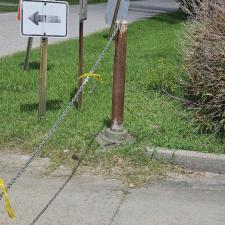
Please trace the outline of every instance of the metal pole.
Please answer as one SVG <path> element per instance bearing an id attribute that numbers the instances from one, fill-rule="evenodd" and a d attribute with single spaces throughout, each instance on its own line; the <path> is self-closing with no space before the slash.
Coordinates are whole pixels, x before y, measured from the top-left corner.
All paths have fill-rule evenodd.
<path id="1" fill-rule="evenodd" d="M 46 38 L 41 38 L 40 56 L 40 76 L 39 93 L 39 118 L 41 119 L 45 117 L 46 107 L 46 95 L 47 77 L 47 53 L 48 39 Z"/>
<path id="2" fill-rule="evenodd" d="M 112 101 L 112 120 L 111 129 L 116 130 L 122 129 L 123 127 L 124 104 L 125 86 L 126 61 L 127 37 L 127 26 L 128 26 L 126 21 L 123 21 L 119 23 L 119 29 L 118 34 L 116 40 L 115 52 L 114 61 L 114 73 L 113 80 Z"/>
<path id="3" fill-rule="evenodd" d="M 112 22 L 109 33 L 109 39 L 111 37 L 113 29 L 114 29 L 116 22 L 118 14 L 120 8 L 121 0 L 117 0 L 116 7 L 114 12 L 114 16 L 113 17 Z"/>
<path id="4" fill-rule="evenodd" d="M 28 70 L 29 64 L 30 54 L 32 46 L 33 41 L 33 37 L 29 37 L 28 39 L 26 51 L 25 59 L 24 64 L 24 68 L 23 66 L 24 71 L 27 70 Z"/>
<path id="5" fill-rule="evenodd" d="M 79 28 L 79 66 L 78 77 L 80 77 L 83 73 L 83 24 L 84 26 L 83 21 L 80 21 Z M 77 109 L 80 110 L 82 105 L 82 91 L 78 98 L 77 103 Z M 84 79 L 79 79 L 78 82 L 78 90 L 82 84 L 83 80 Z"/>

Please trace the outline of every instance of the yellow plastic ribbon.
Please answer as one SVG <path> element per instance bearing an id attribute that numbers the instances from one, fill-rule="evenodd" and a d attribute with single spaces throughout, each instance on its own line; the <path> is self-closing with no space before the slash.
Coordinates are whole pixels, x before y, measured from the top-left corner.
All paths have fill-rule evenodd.
<path id="1" fill-rule="evenodd" d="M 86 77 L 90 77 L 94 78 L 99 81 L 102 81 L 102 79 L 101 75 L 97 74 L 85 73 L 79 77 L 81 79 Z"/>
<path id="2" fill-rule="evenodd" d="M 6 208 L 8 214 L 11 219 L 15 218 L 15 216 L 10 204 L 9 200 L 5 186 L 4 182 L 0 177 L 0 189 L 1 189 L 5 200 L 5 204 Z"/>

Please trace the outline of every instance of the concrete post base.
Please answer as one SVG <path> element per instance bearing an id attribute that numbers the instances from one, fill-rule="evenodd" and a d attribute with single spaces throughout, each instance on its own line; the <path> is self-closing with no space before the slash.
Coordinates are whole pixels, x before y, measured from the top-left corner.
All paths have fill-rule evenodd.
<path id="1" fill-rule="evenodd" d="M 108 148 L 112 148 L 123 144 L 129 144 L 133 142 L 134 140 L 134 138 L 130 135 L 126 129 L 122 128 L 120 129 L 104 128 L 102 132 L 100 132 L 96 138 L 96 140 L 99 144 L 103 150 Z"/>

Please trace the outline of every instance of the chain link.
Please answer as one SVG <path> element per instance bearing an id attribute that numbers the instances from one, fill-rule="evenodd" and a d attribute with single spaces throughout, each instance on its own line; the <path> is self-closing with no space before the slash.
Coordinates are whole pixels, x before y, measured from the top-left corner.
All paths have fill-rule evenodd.
<path id="1" fill-rule="evenodd" d="M 117 32 L 119 28 L 119 24 L 116 24 L 115 27 L 115 29 L 110 38 L 105 48 L 100 55 L 98 59 L 92 69 L 94 70 L 90 72 L 94 73 L 93 72 L 95 71 L 96 67 L 98 64 L 102 59 L 108 50 L 112 42 L 116 36 Z M 96 88 L 97 84 L 96 85 L 96 80 L 94 80 L 94 83 L 90 91 L 89 90 L 89 95 L 92 95 L 94 92 Z"/>
<path id="2" fill-rule="evenodd" d="M 90 141 L 86 148 L 84 148 L 81 152 L 81 154 L 79 154 L 79 158 L 78 162 L 73 169 L 71 174 L 70 174 L 62 185 L 63 186 L 60 186 L 58 190 L 51 198 L 48 202 L 38 214 L 32 221 L 30 224 L 30 225 L 34 225 L 48 209 L 53 203 L 59 195 L 64 189 L 71 180 L 75 174 L 82 163 L 86 155 L 89 151 L 94 141 L 96 136 L 102 128 L 93 136 L 93 137 Z"/>
<path id="3" fill-rule="evenodd" d="M 8 183 L 5 190 L 9 190 L 13 185 L 21 176 L 26 170 L 32 162 L 37 155 L 42 151 L 44 147 L 55 133 L 61 125 L 63 121 L 64 121 L 70 110 L 73 106 L 82 92 L 83 92 L 84 88 L 87 84 L 89 80 L 89 77 L 87 77 L 83 80 L 82 84 L 75 95 L 71 101 L 56 121 L 52 127 L 48 132 L 40 143 L 34 150 L 31 156 L 20 170 Z M 112 42 L 117 34 L 119 27 L 118 25 L 117 25 L 112 35 L 108 41 L 106 45 L 93 66 L 89 72 L 91 74 L 93 74 L 100 63 L 109 49 L 111 45 Z M 3 196 L 1 192 L 0 195 L 0 200 L 1 200 Z"/>

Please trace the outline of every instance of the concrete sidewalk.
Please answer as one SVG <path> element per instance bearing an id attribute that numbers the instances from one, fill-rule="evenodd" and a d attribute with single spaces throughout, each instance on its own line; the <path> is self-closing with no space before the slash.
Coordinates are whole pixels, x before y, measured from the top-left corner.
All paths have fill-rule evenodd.
<path id="1" fill-rule="evenodd" d="M 131 188 L 127 190 L 125 186 L 118 180 L 87 176 L 74 176 L 70 182 L 35 224 L 44 225 L 151 225 L 225 225 L 225 176 L 211 173 L 193 173 L 188 175 L 170 174 L 167 179 L 161 182 L 156 182 L 141 188 Z M 7 216 L 4 207 L 3 201 L 0 202 L 0 225 L 29 225 L 58 190 L 66 180 L 68 176 L 59 176 L 59 171 L 47 177 L 43 175 L 44 169 L 48 164 L 48 160 L 41 160 L 39 159 L 34 161 L 30 170 L 20 178 L 8 193 L 17 218 L 11 222 Z M 28 156 L 5 154 L 0 154 L 0 177 L 4 177 L 5 181 L 17 171 L 25 161 Z M 12 159 L 14 163 L 9 163 Z"/>
<path id="2" fill-rule="evenodd" d="M 20 26 L 18 21 L 16 21 L 16 13 L 2 13 L 0 16 L 0 57 L 8 55 L 15 53 L 19 51 L 23 51 L 26 49 L 27 39 L 20 35 Z M 178 6 L 175 2 L 175 0 L 144 0 L 144 1 L 131 2 L 131 10 L 129 13 L 128 21 L 131 22 L 138 20 L 144 19 L 152 16 L 158 13 L 162 13 L 169 12 L 176 10 Z M 106 4 L 94 4 L 88 6 L 88 18 L 85 23 L 84 30 L 85 35 L 87 35 L 101 30 L 108 27 L 105 23 L 105 14 Z M 69 38 L 78 38 L 78 25 L 79 21 L 78 18 L 79 10 L 78 6 L 70 6 L 69 27 Z M 66 39 L 56 39 L 50 38 L 48 42 L 53 43 L 64 40 Z M 39 38 L 35 38 L 33 47 L 38 47 L 40 40 Z M 144 7 L 148 7 L 147 11 L 143 11 Z"/>

